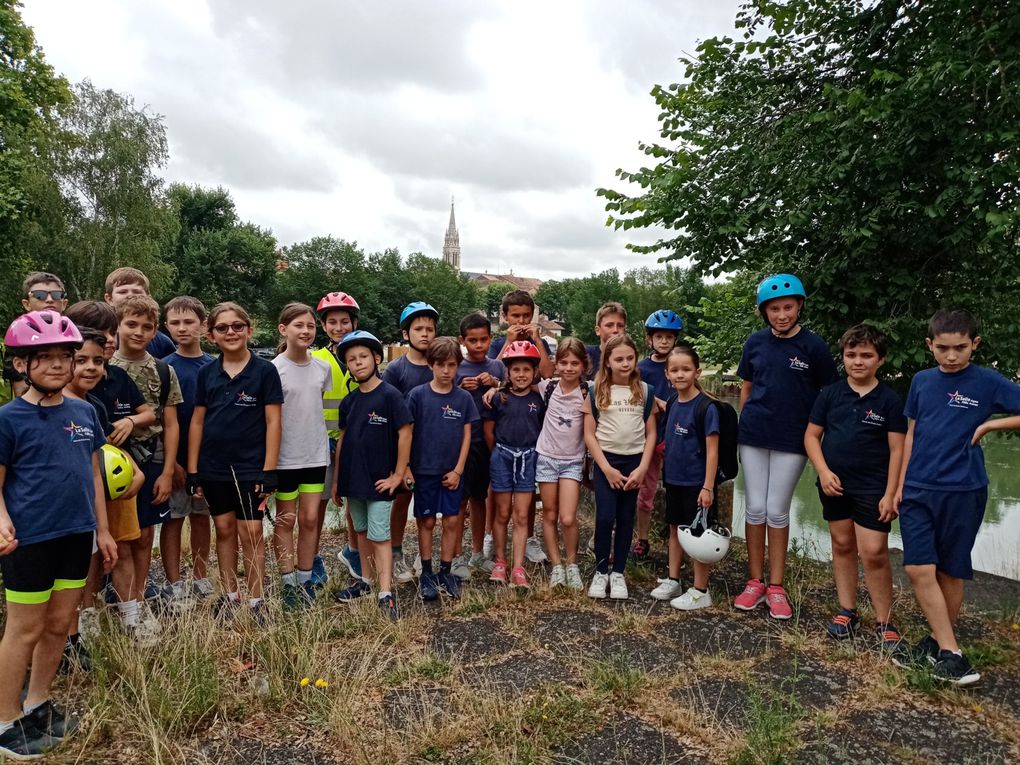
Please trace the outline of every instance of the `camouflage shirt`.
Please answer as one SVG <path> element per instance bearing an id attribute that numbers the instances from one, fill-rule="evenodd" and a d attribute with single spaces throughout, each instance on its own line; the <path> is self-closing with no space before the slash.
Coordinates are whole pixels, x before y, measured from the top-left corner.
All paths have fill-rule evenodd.
<path id="1" fill-rule="evenodd" d="M 163 462 L 163 441 L 161 437 L 163 429 L 162 420 L 163 409 L 160 405 L 160 395 L 161 384 L 155 358 L 147 353 L 143 359 L 131 360 L 123 358 L 118 350 L 109 363 L 124 370 L 140 390 L 146 402 L 157 415 L 157 422 L 153 425 L 134 429 L 130 439 L 143 442 L 159 436 L 154 453 L 154 461 Z M 177 406 L 183 402 L 180 386 L 175 370 L 170 366 L 170 389 L 166 401 L 166 406 Z"/>

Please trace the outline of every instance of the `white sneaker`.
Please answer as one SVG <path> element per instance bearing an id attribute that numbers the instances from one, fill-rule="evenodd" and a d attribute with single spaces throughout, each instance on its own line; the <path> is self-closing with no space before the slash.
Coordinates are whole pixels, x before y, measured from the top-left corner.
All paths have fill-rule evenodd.
<path id="1" fill-rule="evenodd" d="M 602 599 L 606 598 L 609 581 L 608 574 L 595 572 L 590 586 L 588 590 L 588 594 L 589 598 Z"/>
<path id="2" fill-rule="evenodd" d="M 653 599 L 660 600 L 670 600 L 676 597 L 680 594 L 681 588 L 679 581 L 668 578 L 658 579 L 659 585 L 652 590 L 650 594 Z"/>
<path id="3" fill-rule="evenodd" d="M 412 582 L 414 578 L 414 574 L 412 570 L 401 555 L 394 559 L 393 568 L 393 578 L 395 582 L 402 583 L 407 583 Z"/>
<path id="4" fill-rule="evenodd" d="M 484 552 L 480 553 L 473 553 L 469 560 L 469 565 L 472 569 L 476 569 L 486 574 L 491 573 L 494 567 L 494 563 L 491 559 L 487 558 Z"/>
<path id="5" fill-rule="evenodd" d="M 420 553 L 417 554 L 414 562 L 412 566 L 412 569 L 414 577 L 420 577 L 422 572 L 422 561 Z"/>
<path id="6" fill-rule="evenodd" d="M 483 554 L 486 559 L 492 560 L 493 556 L 493 549 L 494 541 L 491 534 L 485 534 L 483 542 Z"/>
<path id="7" fill-rule="evenodd" d="M 695 610 L 712 606 L 712 600 L 709 592 L 703 593 L 691 586 L 686 592 L 670 601 L 670 604 L 673 608 L 686 611 Z"/>
<path id="8" fill-rule="evenodd" d="M 609 576 L 610 586 L 609 598 L 616 600 L 628 600 L 629 594 L 624 575 L 620 573 L 614 572 Z"/>
<path id="9" fill-rule="evenodd" d="M 579 591 L 583 589 L 583 581 L 580 574 L 579 567 L 575 564 L 566 565 L 566 584 L 568 588 Z"/>
<path id="10" fill-rule="evenodd" d="M 551 587 L 555 587 L 564 586 L 566 583 L 566 568 L 561 564 L 553 567 L 550 574 L 549 585 Z"/>
<path id="11" fill-rule="evenodd" d="M 525 553 L 528 560 L 536 564 L 546 562 L 547 557 L 542 545 L 536 537 L 532 536 L 527 540 Z"/>
<path id="12" fill-rule="evenodd" d="M 183 613 L 192 610 L 196 604 L 196 599 L 183 579 L 172 584 L 170 597 L 167 605 L 169 609 L 177 613 Z"/>
<path id="13" fill-rule="evenodd" d="M 470 553 L 464 553 L 454 558 L 451 563 L 451 571 L 460 581 L 467 581 L 471 579 L 472 573 L 469 563 L 470 557 Z"/>
<path id="14" fill-rule="evenodd" d="M 199 599 L 203 600 L 213 595 L 216 592 L 211 581 L 207 576 L 207 578 L 199 579 L 194 581 L 192 590 L 194 595 Z"/>
<path id="15" fill-rule="evenodd" d="M 138 648 L 146 649 L 155 647 L 159 642 L 160 627 L 158 622 L 153 619 L 144 619 L 126 628 L 129 634 Z"/>

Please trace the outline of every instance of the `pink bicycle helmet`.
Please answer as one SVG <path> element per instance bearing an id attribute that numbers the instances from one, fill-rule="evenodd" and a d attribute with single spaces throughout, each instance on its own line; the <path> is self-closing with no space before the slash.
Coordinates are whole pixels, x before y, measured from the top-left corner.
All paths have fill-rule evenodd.
<path id="1" fill-rule="evenodd" d="M 52 310 L 30 311 L 18 317 L 13 321 L 5 333 L 4 342 L 7 348 L 13 350 L 21 349 L 25 350 L 47 346 L 62 345 L 81 345 L 82 337 L 78 329 L 71 320 Z"/>
<path id="2" fill-rule="evenodd" d="M 321 319 L 325 313 L 331 310 L 340 309 L 348 311 L 351 315 L 352 319 L 357 318 L 360 308 L 356 300 L 348 294 L 343 292 L 331 292 L 324 296 L 319 302 L 316 311 Z"/>

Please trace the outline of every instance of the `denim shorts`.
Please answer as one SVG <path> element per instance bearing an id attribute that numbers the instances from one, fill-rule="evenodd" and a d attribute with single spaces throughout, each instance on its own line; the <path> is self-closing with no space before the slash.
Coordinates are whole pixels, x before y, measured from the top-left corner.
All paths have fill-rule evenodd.
<path id="1" fill-rule="evenodd" d="M 536 479 L 538 483 L 556 483 L 561 479 L 569 479 L 581 483 L 583 476 L 583 457 L 575 460 L 563 460 L 539 454 L 537 458 L 536 471 Z"/>
<path id="2" fill-rule="evenodd" d="M 533 493 L 535 489 L 537 452 L 532 448 L 516 449 L 497 443 L 491 455 L 490 462 L 490 471 L 492 490 L 496 492 L 507 493 L 505 492 Z"/>
<path id="3" fill-rule="evenodd" d="M 384 542 L 390 540 L 390 518 L 392 501 L 388 500 L 379 501 L 354 498 L 348 498 L 348 506 L 354 526 L 354 530 L 359 533 L 367 533 L 367 538 L 373 542 Z"/>

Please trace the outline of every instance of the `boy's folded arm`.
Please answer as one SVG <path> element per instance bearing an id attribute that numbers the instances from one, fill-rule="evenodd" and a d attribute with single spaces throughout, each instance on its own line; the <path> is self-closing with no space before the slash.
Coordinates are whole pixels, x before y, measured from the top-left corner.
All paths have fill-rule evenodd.
<path id="1" fill-rule="evenodd" d="M 1020 429 L 1020 415 L 1014 415 L 1012 416 L 995 418 L 986 421 L 978 426 L 972 439 L 972 444 L 977 444 L 983 436 L 992 431 Z"/>

